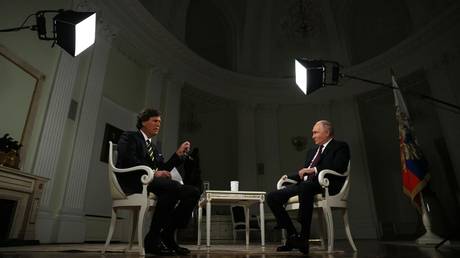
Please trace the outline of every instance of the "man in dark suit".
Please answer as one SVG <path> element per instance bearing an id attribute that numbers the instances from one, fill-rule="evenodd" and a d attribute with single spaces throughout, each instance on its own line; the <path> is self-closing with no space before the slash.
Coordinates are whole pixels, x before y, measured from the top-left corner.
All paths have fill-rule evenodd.
<path id="1" fill-rule="evenodd" d="M 165 161 L 161 152 L 152 141 L 152 138 L 159 133 L 161 121 L 161 116 L 158 110 L 151 109 L 146 109 L 137 116 L 137 125 L 138 131 L 124 132 L 120 137 L 117 147 L 118 152 L 117 167 L 124 168 L 140 165 L 146 165 L 157 170 L 154 174 L 154 178 L 147 188 L 149 192 L 153 192 L 157 197 L 157 202 L 149 231 L 145 238 L 145 249 L 147 253 L 152 253 L 158 255 L 183 255 L 191 253 L 187 248 L 181 247 L 177 244 L 174 238 L 175 231 L 179 228 L 185 228 L 197 203 L 200 195 L 197 188 L 189 185 L 183 185 L 178 182 L 171 179 L 170 171 L 175 167 L 181 164 L 183 157 L 190 150 L 190 143 L 187 141 L 183 142 L 169 160 Z M 120 173 L 117 176 L 120 185 L 127 194 L 142 192 L 141 176 L 144 172 Z"/>
<path id="2" fill-rule="evenodd" d="M 289 251 L 296 248 L 306 255 L 309 251 L 308 240 L 310 236 L 310 230 L 314 198 L 315 195 L 322 192 L 322 188 L 319 183 L 317 176 L 320 171 L 324 169 L 330 169 L 343 174 L 347 169 L 350 158 L 350 151 L 347 143 L 333 139 L 334 131 L 331 122 L 324 120 L 317 121 L 312 130 L 312 138 L 317 147 L 309 150 L 307 154 L 304 167 L 299 170 L 297 174 L 289 176 L 289 179 L 297 181 L 297 184 L 290 185 L 282 189 L 271 192 L 267 195 L 267 204 L 271 209 L 277 221 L 278 227 L 286 229 L 288 234 L 288 238 L 285 245 L 278 247 L 276 251 Z M 299 199 L 299 208 L 298 219 L 302 226 L 300 236 L 297 232 L 284 206 L 288 199 L 298 194 Z M 343 185 L 344 178 L 331 176 L 327 178 L 330 180 L 329 190 L 332 195 L 338 193 Z"/>

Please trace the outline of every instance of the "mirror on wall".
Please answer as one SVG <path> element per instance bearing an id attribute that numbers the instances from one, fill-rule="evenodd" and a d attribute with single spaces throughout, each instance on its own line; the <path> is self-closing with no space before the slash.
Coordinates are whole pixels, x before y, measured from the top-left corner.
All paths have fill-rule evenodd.
<path id="1" fill-rule="evenodd" d="M 25 155 L 28 146 L 27 145 L 32 129 L 33 121 L 35 117 L 41 85 L 44 79 L 44 75 L 35 68 L 17 56 L 7 48 L 0 44 L 0 135 L 2 138 L 6 133 L 22 144 L 21 154 Z"/>

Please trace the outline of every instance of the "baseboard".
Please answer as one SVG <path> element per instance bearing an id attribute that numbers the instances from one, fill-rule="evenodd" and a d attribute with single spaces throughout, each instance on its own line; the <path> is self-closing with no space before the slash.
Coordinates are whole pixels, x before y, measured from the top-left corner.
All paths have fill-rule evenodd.
<path id="1" fill-rule="evenodd" d="M 41 243 L 54 243 L 56 238 L 55 230 L 56 216 L 52 213 L 46 210 L 40 210 L 37 215 L 36 222 L 36 239 Z"/>
<path id="2" fill-rule="evenodd" d="M 82 243 L 85 241 L 86 229 L 86 225 L 84 216 L 80 214 L 60 214 L 57 219 L 56 227 L 57 227 L 56 243 Z"/>
<path id="3" fill-rule="evenodd" d="M 110 225 L 110 217 L 102 216 L 98 216 L 86 215 L 85 218 L 86 229 L 85 242 L 105 242 L 108 232 Z M 114 233 L 111 242 L 128 242 L 129 229 L 128 220 L 124 218 L 118 218 L 117 221 Z"/>

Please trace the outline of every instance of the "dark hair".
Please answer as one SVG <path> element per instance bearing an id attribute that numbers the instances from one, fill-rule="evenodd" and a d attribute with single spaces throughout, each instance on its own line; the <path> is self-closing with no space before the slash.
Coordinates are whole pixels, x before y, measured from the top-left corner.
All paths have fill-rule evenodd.
<path id="1" fill-rule="evenodd" d="M 137 120 L 136 127 L 139 129 L 143 127 L 143 122 L 147 121 L 152 117 L 156 117 L 161 116 L 161 114 L 158 110 L 149 108 L 147 108 L 143 110 L 137 115 Z"/>

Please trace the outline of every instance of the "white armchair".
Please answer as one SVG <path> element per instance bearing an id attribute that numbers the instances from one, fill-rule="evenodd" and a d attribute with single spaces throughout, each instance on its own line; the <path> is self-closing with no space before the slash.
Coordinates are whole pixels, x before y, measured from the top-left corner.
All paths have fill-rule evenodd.
<path id="1" fill-rule="evenodd" d="M 108 168 L 109 184 L 111 189 L 112 203 L 112 213 L 110 227 L 105 244 L 102 250 L 102 254 L 104 254 L 110 242 L 115 229 L 118 209 L 128 209 L 133 211 L 133 214 L 131 224 L 132 228 L 129 245 L 126 251 L 131 250 L 137 226 L 137 231 L 139 250 L 139 255 L 144 256 L 145 254 L 143 236 L 144 238 L 143 232 L 144 218 L 149 208 L 155 206 L 156 200 L 155 196 L 152 194 L 147 192 L 147 186 L 154 178 L 154 171 L 147 166 L 139 166 L 123 169 L 116 168 L 114 165 L 114 161 L 116 161 L 117 149 L 117 145 L 109 141 L 109 149 Z M 142 193 L 138 193 L 127 195 L 124 193 L 117 180 L 115 173 L 127 173 L 138 170 L 144 170 L 146 173 L 139 179 L 143 185 Z"/>
<path id="2" fill-rule="evenodd" d="M 327 237 L 328 241 L 327 250 L 329 253 L 334 251 L 334 227 L 333 222 L 332 209 L 340 209 L 343 213 L 343 218 L 346 234 L 349 242 L 352 248 L 356 253 L 357 249 L 352 237 L 349 225 L 348 216 L 347 202 L 350 184 L 350 162 L 346 171 L 343 175 L 332 170 L 326 169 L 319 172 L 318 177 L 319 183 L 324 189 L 324 196 L 321 194 L 316 194 L 314 202 L 314 209 L 321 209 L 324 216 L 324 220 L 326 224 Z M 325 176 L 329 174 L 347 178 L 339 193 L 332 195 L 329 194 L 329 181 Z M 299 200 L 297 195 L 288 200 L 286 206 L 286 210 L 295 210 L 299 209 Z M 289 179 L 284 174 L 277 183 L 277 189 L 283 188 L 286 183 L 297 183 L 296 181 Z"/>

